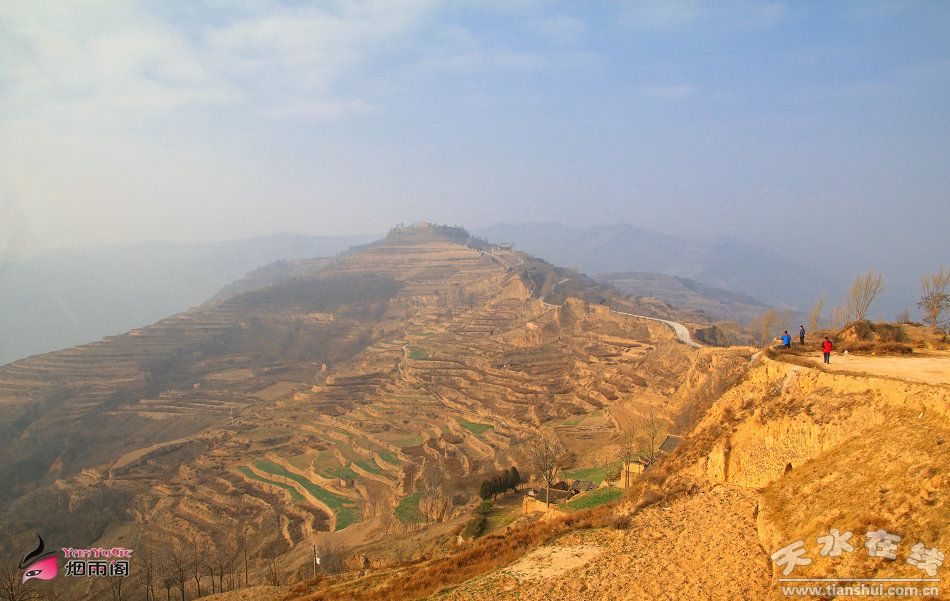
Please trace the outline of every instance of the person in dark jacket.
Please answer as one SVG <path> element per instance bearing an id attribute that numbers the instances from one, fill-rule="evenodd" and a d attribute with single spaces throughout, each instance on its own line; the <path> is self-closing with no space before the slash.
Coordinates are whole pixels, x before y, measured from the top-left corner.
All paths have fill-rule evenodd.
<path id="1" fill-rule="evenodd" d="M 800 325 L 799 337 L 800 339 L 800 344 L 803 345 L 805 344 L 805 339 L 806 333 L 805 329 L 803 325 Z"/>
<path id="2" fill-rule="evenodd" d="M 830 364 L 830 355 L 833 349 L 833 344 L 829 338 L 825 336 L 821 346 L 824 357 L 824 364 Z"/>

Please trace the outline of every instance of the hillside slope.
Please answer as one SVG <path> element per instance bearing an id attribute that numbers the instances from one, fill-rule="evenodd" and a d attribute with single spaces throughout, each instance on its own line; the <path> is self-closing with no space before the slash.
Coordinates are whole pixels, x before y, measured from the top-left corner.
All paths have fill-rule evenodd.
<path id="1" fill-rule="evenodd" d="M 478 482 L 513 464 L 524 464 L 523 442 L 540 430 L 555 434 L 578 468 L 599 464 L 618 420 L 634 420 L 654 410 L 666 428 L 675 428 L 692 414 L 701 395 L 688 394 L 676 377 L 710 358 L 681 344 L 667 325 L 616 314 L 610 308 L 648 314 L 651 309 L 576 274 L 566 280 L 559 269 L 519 252 L 489 252 L 458 242 L 465 236 L 431 226 L 396 229 L 387 238 L 345 254 L 327 265 L 264 278 L 265 287 L 246 290 L 124 335 L 0 367 L 0 451 L 7 460 L 0 469 L 2 543 L 18 550 L 39 528 L 49 540 L 78 546 L 132 541 L 168 561 L 196 545 L 223 550 L 245 547 L 256 564 L 254 578 L 263 578 L 263 562 L 278 558 L 285 578 L 308 568 L 311 543 L 320 542 L 380 558 L 407 532 L 419 531 L 426 546 L 463 520 L 477 500 Z M 98 519 L 78 522 L 70 516 L 94 509 Z M 563 304 L 554 308 L 540 301 L 542 295 Z"/>
<path id="2" fill-rule="evenodd" d="M 782 587 L 803 584 L 780 582 L 779 578 L 945 578 L 948 567 L 937 562 L 926 570 L 907 562 L 930 548 L 934 559 L 949 548 L 950 488 L 950 388 L 797 366 L 758 358 L 739 381 L 711 404 L 680 449 L 634 482 L 627 501 L 587 516 L 567 515 L 507 530 L 460 549 L 458 557 L 432 558 L 389 573 L 349 583 L 318 582 L 297 589 L 299 599 L 383 599 L 397 591 L 402 598 L 465 599 L 782 599 Z M 869 533 L 881 531 L 901 537 L 894 550 L 895 559 L 869 555 Z M 794 566 L 788 575 L 771 556 L 800 540 L 810 564 Z M 822 556 L 823 541 L 833 528 L 850 543 L 837 554 Z M 472 575 L 465 565 L 469 556 L 485 569 Z M 927 582 L 887 582 L 887 586 L 933 586 Z M 501 563 L 481 558 L 495 547 Z M 439 574 L 440 585 L 427 584 L 426 574 Z M 803 599 L 833 596 L 797 592 Z M 943 357 L 944 369 L 950 369 L 950 358 Z M 947 598 L 944 591 L 928 598 Z"/>
<path id="3" fill-rule="evenodd" d="M 28 356 L 86 343 L 154 322 L 204 302 L 222 287 L 254 269 L 277 260 L 331 256 L 368 239 L 360 236 L 323 237 L 288 234 L 276 234 L 257 238 L 197 244 L 150 242 L 66 250 L 0 262 L 0 365 Z"/>

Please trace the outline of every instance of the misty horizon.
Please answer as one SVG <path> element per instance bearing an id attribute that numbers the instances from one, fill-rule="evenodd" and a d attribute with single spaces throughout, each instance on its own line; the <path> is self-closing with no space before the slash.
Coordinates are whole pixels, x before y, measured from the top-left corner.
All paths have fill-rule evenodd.
<path id="1" fill-rule="evenodd" d="M 529 2 L 476 4 L 385 0 L 357 5 L 265 4 L 225 11 L 212 3 L 176 6 L 129 2 L 85 6 L 9 2 L 0 7 L 0 185 L 0 252 L 157 240 L 188 242 L 233 240 L 289 230 L 312 235 L 379 234 L 395 223 L 425 220 L 477 228 L 494 224 L 551 221 L 587 226 L 628 223 L 658 231 L 734 237 L 797 253 L 799 246 L 833 245 L 844 253 L 867 255 L 869 265 L 899 255 L 915 266 L 950 255 L 947 166 L 950 162 L 950 10 L 943 4 L 870 3 L 809 6 L 776 2 L 619 2 L 587 7 Z"/>

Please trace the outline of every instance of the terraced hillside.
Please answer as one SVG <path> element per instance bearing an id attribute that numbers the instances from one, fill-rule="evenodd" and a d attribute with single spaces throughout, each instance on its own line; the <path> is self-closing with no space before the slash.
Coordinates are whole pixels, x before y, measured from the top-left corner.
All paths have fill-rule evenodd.
<path id="1" fill-rule="evenodd" d="M 253 289 L 135 331 L 86 346 L 28 359 L 0 368 L 0 448 L 7 461 L 0 469 L 1 523 L 10 541 L 27 540 L 36 529 L 73 546 L 137 541 L 163 550 L 247 546 L 252 558 L 289 557 L 306 567 L 311 542 L 330 536 L 351 547 L 465 514 L 476 500 L 479 481 L 498 470 L 524 462 L 521 443 L 541 429 L 555 433 L 578 469 L 602 465 L 619 427 L 655 412 L 667 431 L 683 428 L 741 361 L 737 354 L 687 348 L 665 324 L 618 314 L 610 308 L 643 313 L 651 310 L 582 277 L 513 251 L 492 251 L 460 230 L 425 225 L 394 230 L 386 239 Z M 96 518 L 74 520 L 84 510 Z"/>

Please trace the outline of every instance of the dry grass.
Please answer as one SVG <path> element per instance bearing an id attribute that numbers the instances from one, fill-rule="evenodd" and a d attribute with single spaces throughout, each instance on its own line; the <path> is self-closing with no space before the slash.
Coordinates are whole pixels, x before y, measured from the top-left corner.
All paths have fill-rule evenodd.
<path id="1" fill-rule="evenodd" d="M 912 347 L 908 344 L 897 342 L 886 342 L 882 341 L 869 341 L 845 342 L 840 345 L 838 350 L 853 353 L 873 353 L 885 355 L 901 355 L 910 354 L 914 352 Z"/>
<path id="2" fill-rule="evenodd" d="M 561 517 L 536 521 L 513 527 L 502 534 L 492 534 L 476 540 L 464 546 L 456 553 L 411 563 L 391 571 L 362 578 L 343 580 L 316 579 L 298 586 L 287 599 L 298 599 L 302 601 L 353 600 L 416 599 L 453 586 L 472 578 L 503 566 L 570 530 L 605 527 L 612 517 L 612 508 L 608 506 L 574 513 Z"/>

